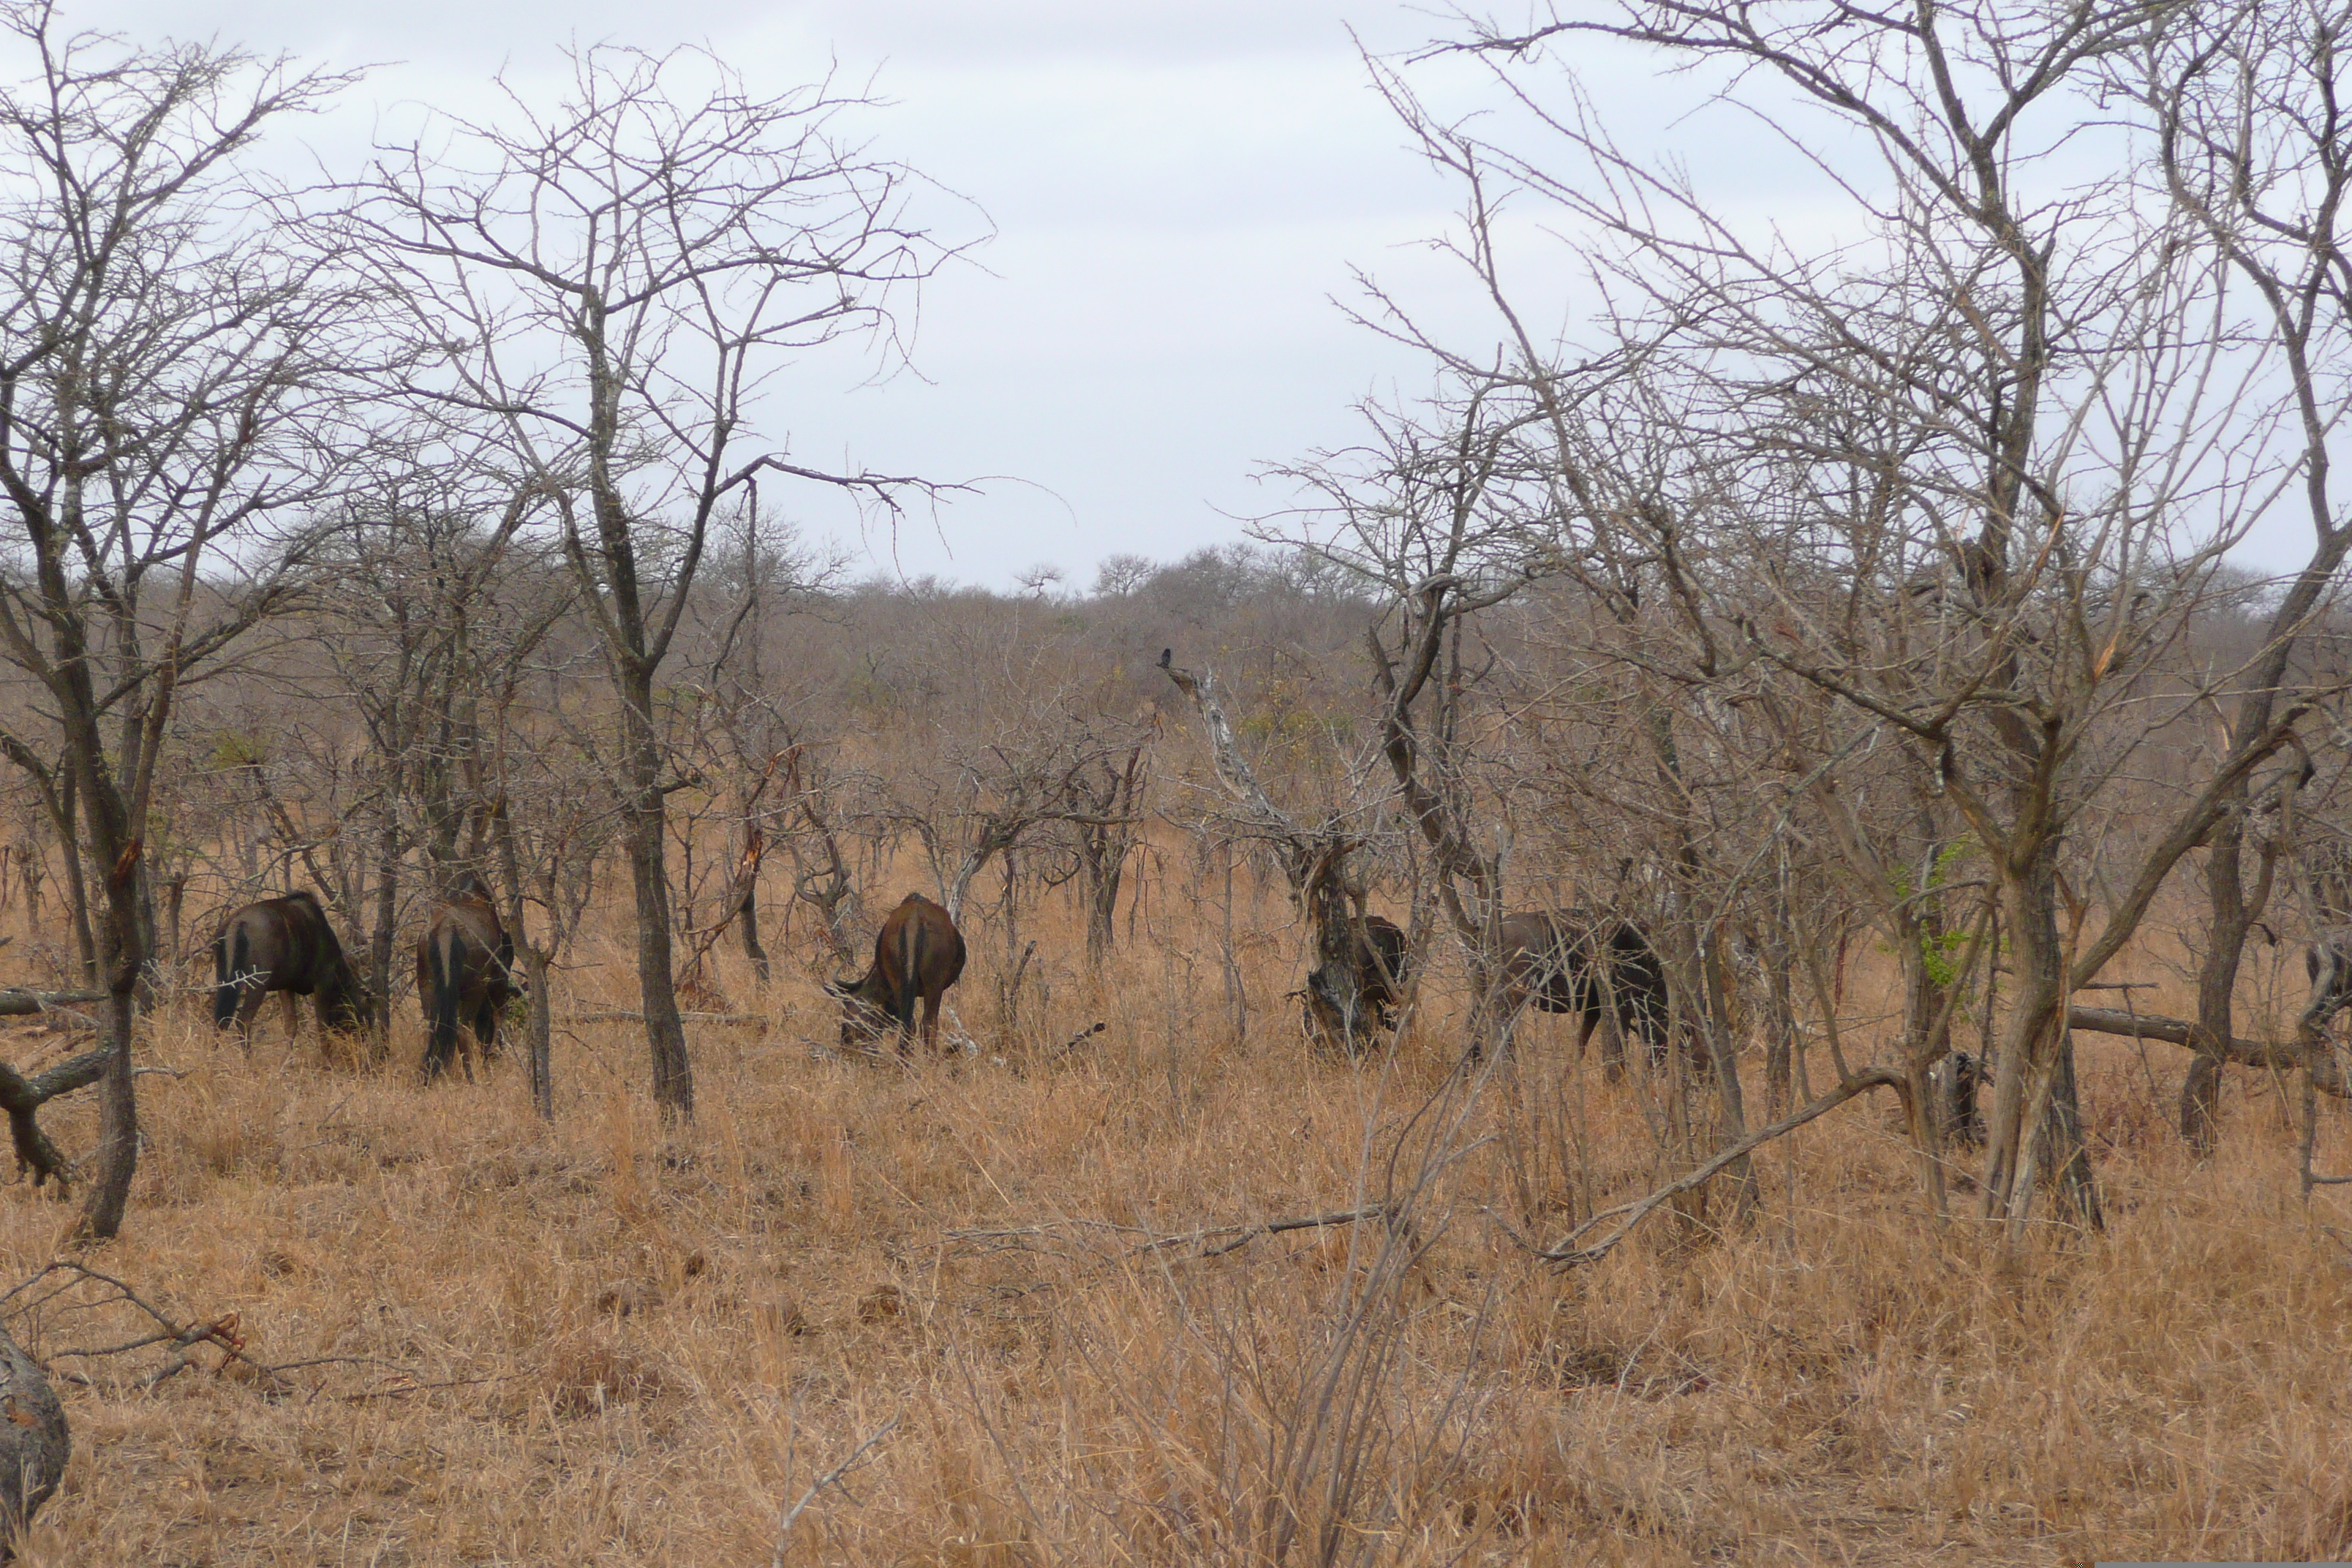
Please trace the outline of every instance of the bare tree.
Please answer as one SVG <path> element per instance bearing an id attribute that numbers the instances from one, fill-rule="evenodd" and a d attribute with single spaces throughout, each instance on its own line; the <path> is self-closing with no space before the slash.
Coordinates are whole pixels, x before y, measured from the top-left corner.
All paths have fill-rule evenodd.
<path id="1" fill-rule="evenodd" d="M 368 743 L 357 763 L 366 776 L 359 810 L 373 819 L 367 952 L 378 1031 L 388 1028 L 404 871 L 411 849 L 425 850 L 429 880 L 446 885 L 461 853 L 467 823 L 485 822 L 468 779 L 478 773 L 484 643 L 491 661 L 526 658 L 529 651 L 497 648 L 513 628 L 500 624 L 501 596 L 488 594 L 491 574 L 509 562 L 508 547 L 535 500 L 528 489 L 485 496 L 466 464 L 425 465 L 405 453 L 382 468 L 378 480 L 352 495 L 336 512 L 320 559 L 328 570 L 310 638 L 325 654 L 343 710 L 357 713 Z M 532 640 L 552 617 L 528 617 Z"/>
<path id="2" fill-rule="evenodd" d="M 2223 745 L 2232 753 L 2259 744 L 2273 728 L 2304 634 L 2326 603 L 2352 534 L 2336 521 L 2329 494 L 2329 438 L 2347 406 L 2339 378 L 2352 353 L 2352 260 L 2338 226 L 2352 187 L 2352 144 L 2345 117 L 2340 43 L 2352 25 L 2352 8 L 2339 4 L 2238 4 L 2185 8 L 2168 15 L 2140 48 L 2110 63 L 2107 77 L 2145 108 L 2158 133 L 2158 166 L 2168 200 L 2254 291 L 2259 319 L 2289 383 L 2294 417 L 2281 441 L 2299 452 L 2300 499 L 2314 544 L 2308 560 L 2276 598 L 2259 655 L 2242 675 Z M 2250 895 L 2243 863 L 2249 793 L 2242 780 L 2228 790 L 2206 842 L 2207 943 L 2199 972 L 2196 1057 L 2183 1088 L 2179 1127 L 2194 1147 L 2210 1150 L 2241 956 L 2273 883 L 2265 856 Z"/>
<path id="3" fill-rule="evenodd" d="M 823 471 L 790 462 L 755 439 L 761 395 L 793 356 L 851 332 L 868 334 L 895 353 L 893 305 L 948 253 L 905 216 L 910 173 L 841 140 L 842 121 L 867 103 L 822 84 L 768 98 L 751 93 L 726 64 L 698 49 L 656 56 L 602 46 L 575 53 L 568 94 L 543 110 L 509 92 L 504 125 L 451 118 L 436 128 L 449 146 L 386 148 L 373 169 L 361 223 L 425 342 L 446 347 L 443 363 L 407 384 L 414 399 L 498 423 L 514 470 L 551 496 L 562 517 L 562 542 L 603 647 L 622 715 L 621 788 L 638 931 L 637 966 L 657 1102 L 667 1116 L 691 1117 L 694 1088 L 671 968 L 672 908 L 665 857 L 666 757 L 656 710 L 656 681 L 685 616 L 716 518 L 767 474 L 834 487 L 895 510 L 902 494 L 933 489 L 912 478 Z"/>
<path id="4" fill-rule="evenodd" d="M 2250 348 L 2229 314 L 2231 280 L 2212 242 L 2139 198 L 2145 167 L 2124 139 L 2085 138 L 2084 101 L 2107 65 L 2147 41 L 2153 17 L 2139 5 L 1888 15 L 1665 0 L 1566 15 L 1530 33 L 1481 32 L 1474 42 L 1566 162 L 1547 162 L 1434 121 L 1391 78 L 1397 103 L 1470 203 L 1462 256 L 1496 303 L 1500 351 L 1449 351 L 1391 310 L 1385 326 L 1432 349 L 1453 374 L 1509 405 L 1500 416 L 1549 450 L 1530 513 L 1555 531 L 1557 559 L 1603 605 L 1629 593 L 1665 610 L 1663 637 L 1623 652 L 1690 703 L 1758 700 L 1807 687 L 1827 699 L 1843 731 L 1800 767 L 1827 779 L 1885 740 L 1895 743 L 1985 859 L 2014 974 L 1988 1132 L 1985 1206 L 2019 1237 L 2040 1175 L 2089 1224 L 2099 1218 L 2076 1107 L 2068 1000 L 2124 947 L 2173 867 L 2222 819 L 2306 706 L 2291 693 L 2251 721 L 2189 785 L 2116 883 L 2104 925 L 2087 925 L 2089 866 L 2067 864 L 2069 832 L 2149 735 L 2156 662 L 2216 599 L 2222 563 L 2302 468 L 2300 416 L 2265 383 L 2266 345 Z M 1696 68 L 1720 61 L 1729 99 L 1814 157 L 1861 226 L 1853 246 L 1814 255 L 1745 229 L 1673 166 L 1652 166 L 1619 150 L 1577 90 L 1543 92 L 1524 69 L 1548 47 L 1592 34 L 1663 50 Z M 1496 237 L 1501 188 L 1564 208 L 1599 302 L 1591 340 L 1559 345 L 1534 337 Z M 2246 684 L 2275 689 L 2291 628 L 2278 626 L 2263 647 L 2277 668 L 2223 673 L 2177 698 L 2183 710 Z M 1883 886 L 1909 859 L 1857 843 L 1856 873 Z M 1942 1049 L 1930 1005 L 1910 1010 L 1929 1035 L 1912 1054 Z M 1917 885 L 1874 896 L 1883 910 L 1930 890 Z M 1938 924 L 1905 945 L 1942 944 L 1954 928 Z M 2324 525 L 2314 584 L 2334 570 Z M 1917 1071 L 1890 1076 L 1916 1098 Z"/>
<path id="5" fill-rule="evenodd" d="M 1086 924 L 1087 961 L 1098 971 L 1115 947 L 1117 910 L 1128 863 L 1139 842 L 1143 826 L 1142 804 L 1150 782 L 1148 761 L 1158 718 L 1155 711 L 1150 722 L 1120 728 L 1106 746 L 1084 745 L 1062 780 L 1063 816 L 1079 867 L 1080 900 Z"/>
<path id="6" fill-rule="evenodd" d="M 138 1153 L 131 1052 L 135 989 L 155 946 L 142 856 L 156 770 L 180 685 L 288 597 L 293 553 L 254 537 L 266 521 L 318 504 L 338 484 L 344 458 L 364 443 L 353 427 L 353 375 L 370 356 L 355 328 L 363 299 L 295 204 L 268 192 L 247 171 L 245 154 L 273 121 L 320 107 L 346 79 L 203 45 L 145 49 L 88 35 L 61 37 L 50 6 L 36 3 L 0 11 L 0 26 L 31 48 L 38 72 L 0 96 L 0 138 L 11 194 L 0 216 L 9 264 L 0 295 L 0 477 L 27 571 L 0 579 L 0 649 L 41 685 L 76 800 L 58 816 L 94 876 L 104 910 L 93 923 L 98 973 L 108 994 L 100 1142 L 83 1223 L 98 1237 L 119 1231 Z"/>
<path id="7" fill-rule="evenodd" d="M 1172 650 L 1163 650 L 1160 667 L 1192 706 L 1201 722 L 1213 775 L 1230 803 L 1214 816 L 1221 837 L 1264 843 L 1275 853 L 1299 911 L 1309 923 L 1319 984 L 1310 982 L 1304 994 L 1311 1037 L 1353 1056 L 1363 1052 L 1371 1041 L 1377 1012 L 1363 996 L 1364 954 L 1372 951 L 1363 922 L 1364 878 L 1351 860 L 1372 835 L 1376 812 L 1358 789 L 1362 769 L 1350 769 L 1342 789 L 1326 797 L 1313 817 L 1301 806 L 1286 810 L 1274 800 L 1241 744 L 1223 689 L 1213 669 L 1191 670 L 1172 663 Z"/>

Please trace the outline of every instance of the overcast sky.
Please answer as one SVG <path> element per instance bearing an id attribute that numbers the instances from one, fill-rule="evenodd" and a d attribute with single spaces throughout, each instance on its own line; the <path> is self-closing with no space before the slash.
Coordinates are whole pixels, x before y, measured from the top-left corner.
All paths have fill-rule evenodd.
<path id="1" fill-rule="evenodd" d="M 871 385 L 868 364 L 840 358 L 796 367 L 765 410 L 769 435 L 804 464 L 983 481 L 979 491 L 896 529 L 865 528 L 836 495 L 817 489 L 782 504 L 850 550 L 853 570 L 1008 586 L 1034 563 L 1058 564 L 1081 589 L 1110 553 L 1168 557 L 1245 537 L 1244 519 L 1280 510 L 1289 492 L 1254 481 L 1256 469 L 1358 438 L 1358 401 L 1412 397 L 1431 384 L 1422 358 L 1350 322 L 1334 300 L 1361 300 L 1350 268 L 1372 273 L 1448 343 L 1472 352 L 1498 334 L 1470 279 L 1426 245 L 1453 221 L 1457 194 L 1425 166 L 1372 85 L 1358 47 L 1393 56 L 1460 30 L 1433 6 L 1374 0 L 1187 0 L 1181 4 L 1051 0 L 572 1 L 412 0 L 371 7 L 295 0 L 68 0 L 68 21 L 142 39 L 203 37 L 370 72 L 336 115 L 302 131 L 331 167 L 354 168 L 376 127 L 413 128 L 417 105 L 493 113 L 495 72 L 542 101 L 560 91 L 564 43 L 709 44 L 760 91 L 780 92 L 826 74 L 891 100 L 862 120 L 875 153 L 913 166 L 942 187 L 916 211 L 948 239 L 994 235 L 925 293 L 913 373 Z M 1721 215 L 1807 247 L 1833 243 L 1857 217 L 1853 204 L 1739 110 L 1706 105 L 1708 81 L 1659 71 L 1654 56 L 1582 42 L 1577 72 L 1622 144 L 1685 163 Z M 1493 110 L 1502 100 L 1476 64 L 1457 59 L 1411 67 L 1412 87 L 1447 117 Z M 1537 331 L 1570 327 L 1580 308 L 1564 255 L 1548 242 L 1515 253 L 1517 294 L 1560 312 Z M 2300 558 L 2297 541 L 2256 539 L 2251 555 Z"/>
<path id="2" fill-rule="evenodd" d="M 1428 370 L 1411 353 L 1350 324 L 1331 298 L 1354 296 L 1350 265 L 1374 272 L 1441 319 L 1476 320 L 1476 303 L 1454 272 L 1419 246 L 1446 222 L 1453 194 L 1423 165 L 1370 85 L 1357 48 L 1406 49 L 1444 30 L 1441 18 L 1382 0 L 1222 0 L 1107 5 L 1092 0 L 772 0 L 769 3 L 422 0 L 372 6 L 273 0 L 101 0 L 68 6 L 67 22 L 141 37 L 207 37 L 372 70 L 341 117 L 308 132 L 324 152 L 357 153 L 373 119 L 417 102 L 481 113 L 491 73 L 551 79 L 567 37 L 648 47 L 707 41 L 745 73 L 753 90 L 781 90 L 837 68 L 893 102 L 866 119 L 877 153 L 908 163 L 950 191 L 922 207 L 943 235 L 995 237 L 925 293 L 914 374 L 861 386 L 860 366 L 835 361 L 794 377 L 771 421 L 799 459 L 952 479 L 993 475 L 982 493 L 896 531 L 864 531 L 826 496 L 803 498 L 810 525 L 843 533 L 860 571 L 940 574 L 1000 587 L 1037 562 L 1058 563 L 1083 587 L 1104 555 L 1129 552 L 1164 558 L 1244 536 L 1238 518 L 1278 508 L 1285 494 L 1252 481 L 1255 468 L 1354 438 L 1353 405 L 1370 394 L 1422 390 Z M 1432 91 L 1471 79 L 1464 67 L 1423 71 Z"/>

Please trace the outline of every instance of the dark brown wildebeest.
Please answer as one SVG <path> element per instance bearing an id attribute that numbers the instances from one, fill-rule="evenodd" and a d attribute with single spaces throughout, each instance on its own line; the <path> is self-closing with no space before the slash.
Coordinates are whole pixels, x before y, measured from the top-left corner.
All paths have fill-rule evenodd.
<path id="1" fill-rule="evenodd" d="M 1319 1021 L 1329 1018 L 1352 1044 L 1358 1030 L 1350 1013 L 1384 1030 L 1393 1026 L 1393 1009 L 1401 1003 L 1410 968 L 1405 931 L 1383 916 L 1365 915 L 1356 948 L 1352 987 L 1346 973 L 1333 976 L 1328 964 L 1319 965 L 1308 974 L 1305 989 L 1307 1026 L 1310 1035 L 1318 1033 Z"/>
<path id="2" fill-rule="evenodd" d="M 1613 918 L 1538 911 L 1507 915 L 1501 922 L 1502 973 L 1507 1016 L 1514 1016 L 1525 1006 L 1579 1017 L 1577 1049 L 1580 1055 L 1604 1016 L 1604 1004 L 1612 998 L 1618 1033 L 1640 1037 L 1654 1066 L 1663 1065 L 1667 1051 L 1669 1004 L 1664 964 L 1644 933 L 1632 922 Z"/>
<path id="3" fill-rule="evenodd" d="M 966 961 L 966 946 L 946 909 L 917 893 L 909 893 L 886 920 L 877 938 L 873 963 L 859 980 L 828 982 L 824 990 L 843 1002 L 842 1047 L 863 1049 L 887 1033 L 896 1033 L 902 1056 L 908 1050 L 918 997 L 923 1004 L 921 1039 L 927 1049 L 936 1047 L 938 1018 L 942 994 L 957 982 Z"/>
<path id="4" fill-rule="evenodd" d="M 217 1027 L 237 1026 L 249 1051 L 252 1022 L 270 992 L 284 994 L 289 1037 L 298 1029 L 297 996 L 314 996 L 321 1029 L 357 1033 L 365 1029 L 368 1014 L 366 996 L 317 897 L 306 889 L 280 898 L 248 903 L 229 915 L 213 946 L 216 982 L 213 1011 Z"/>
<path id="5" fill-rule="evenodd" d="M 498 1023 L 510 999 L 522 993 L 513 974 L 513 944 L 487 888 L 478 875 L 467 871 L 446 900 L 434 910 L 418 942 L 416 955 L 417 992 L 428 1037 L 421 1070 L 428 1084 L 449 1068 L 452 1058 L 463 1050 L 462 1066 L 470 1082 L 477 1050 L 486 1067 L 496 1052 Z M 471 1046 L 460 1042 L 460 1019 L 466 1026 Z"/>

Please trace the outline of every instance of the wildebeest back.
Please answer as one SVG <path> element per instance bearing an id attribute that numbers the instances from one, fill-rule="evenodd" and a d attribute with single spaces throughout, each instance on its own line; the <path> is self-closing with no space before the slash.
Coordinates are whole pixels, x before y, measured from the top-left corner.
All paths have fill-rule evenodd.
<path id="1" fill-rule="evenodd" d="M 214 944 L 215 973 L 214 1012 L 216 1027 L 237 1024 L 247 1028 L 267 994 L 276 993 L 317 998 L 322 1027 L 358 1030 L 365 1024 L 365 998 L 318 897 L 307 889 L 245 905 L 229 915 Z"/>
<path id="2" fill-rule="evenodd" d="M 922 1033 L 926 1045 L 935 1042 L 938 1012 L 943 994 L 957 982 L 966 959 L 965 942 L 944 908 L 917 893 L 909 893 L 887 918 L 877 936 L 874 961 L 866 974 L 855 982 L 831 981 L 825 989 L 843 1002 L 842 1045 L 854 1048 L 884 1031 L 872 1018 L 878 1014 L 903 1041 L 914 1031 L 916 1003 L 924 1005 Z"/>
<path id="3" fill-rule="evenodd" d="M 446 1069 L 460 1049 L 459 1026 L 463 1021 L 486 1063 L 496 1051 L 499 1017 L 509 998 L 520 993 L 513 979 L 513 943 L 485 884 L 474 872 L 463 875 L 448 898 L 434 910 L 418 942 L 416 963 L 419 999 L 428 1035 L 421 1070 L 428 1081 Z M 462 1063 L 470 1079 L 473 1067 L 469 1052 Z"/>

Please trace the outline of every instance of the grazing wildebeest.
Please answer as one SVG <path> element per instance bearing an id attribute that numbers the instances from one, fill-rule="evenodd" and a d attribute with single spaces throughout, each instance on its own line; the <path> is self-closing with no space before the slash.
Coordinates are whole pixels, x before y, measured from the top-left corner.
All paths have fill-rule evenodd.
<path id="1" fill-rule="evenodd" d="M 1613 999 L 1613 1014 L 1620 1034 L 1639 1037 L 1654 1067 L 1664 1064 L 1667 1048 L 1669 1007 L 1664 964 L 1644 933 L 1632 922 L 1613 918 L 1537 911 L 1508 915 L 1501 922 L 1502 973 L 1507 1016 L 1514 1016 L 1528 1005 L 1547 1012 L 1579 1016 L 1577 1048 L 1580 1055 L 1603 1018 L 1605 1002 Z"/>
<path id="2" fill-rule="evenodd" d="M 360 1032 L 366 1026 L 368 1011 L 364 990 L 347 961 L 331 925 L 316 896 L 306 889 L 280 898 L 249 903 L 229 915 L 213 946 L 216 980 L 214 1012 L 216 1027 L 237 1026 L 249 1051 L 253 1020 L 270 992 L 284 994 L 289 1037 L 298 1030 L 297 996 L 314 996 L 321 1029 Z"/>
<path id="3" fill-rule="evenodd" d="M 428 1036 L 421 1069 L 427 1083 L 449 1068 L 452 1058 L 464 1048 L 463 1066 L 469 1081 L 473 1076 L 473 1057 L 478 1050 L 486 1067 L 496 1051 L 498 1023 L 509 999 L 522 993 L 513 974 L 513 944 L 488 891 L 478 876 L 469 871 L 461 878 L 446 900 L 435 909 L 418 942 L 416 956 L 417 991 Z M 471 1047 L 462 1047 L 459 1033 L 461 1018 L 470 1037 Z"/>
<path id="4" fill-rule="evenodd" d="M 1355 1020 L 1349 1018 L 1350 996 L 1360 1015 L 1382 1030 L 1392 1026 L 1394 1008 L 1401 1003 L 1410 966 L 1405 932 L 1391 921 L 1377 915 L 1366 915 L 1356 944 L 1352 988 L 1345 984 L 1347 975 L 1333 976 L 1328 964 L 1319 965 L 1308 974 L 1304 991 L 1307 1030 L 1316 1034 L 1319 1017 L 1337 1019 L 1352 1040 Z"/>
<path id="5" fill-rule="evenodd" d="M 1978 1096 L 1986 1076 L 1986 1066 L 1969 1053 L 1955 1051 L 1933 1068 L 1946 1139 L 1958 1145 L 1979 1145 L 1984 1142 L 1985 1131 Z"/>
<path id="6" fill-rule="evenodd" d="M 936 1047 L 939 1012 L 943 994 L 958 981 L 966 959 L 965 944 L 946 909 L 911 891 L 886 920 L 877 938 L 873 963 L 858 981 L 828 981 L 824 990 L 843 1002 L 842 1047 L 863 1049 L 887 1033 L 896 1033 L 902 1056 L 908 1050 L 918 997 L 923 1004 L 921 1039 L 927 1049 Z"/>

